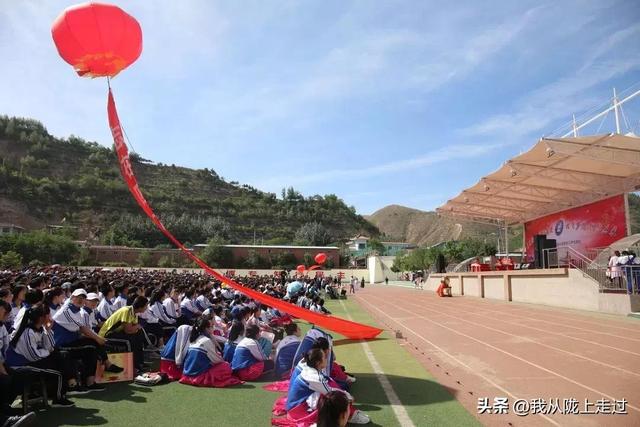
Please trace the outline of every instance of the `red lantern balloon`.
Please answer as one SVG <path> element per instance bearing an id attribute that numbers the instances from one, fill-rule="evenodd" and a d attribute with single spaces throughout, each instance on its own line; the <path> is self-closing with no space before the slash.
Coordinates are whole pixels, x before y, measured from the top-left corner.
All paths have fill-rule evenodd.
<path id="1" fill-rule="evenodd" d="M 55 20 L 51 30 L 55 45 L 61 57 L 73 67 L 80 76 L 95 77 L 113 77 L 137 60 L 142 51 L 142 32 L 139 23 L 131 16 L 115 5 L 94 2 L 90 2 L 69 7 Z"/>
<path id="2" fill-rule="evenodd" d="M 324 253 L 319 253 L 315 256 L 314 260 L 315 258 L 316 263 L 320 264 L 324 264 L 325 263 L 327 259 L 327 255 Z"/>
<path id="3" fill-rule="evenodd" d="M 298 265 L 296 269 L 300 274 L 304 273 L 305 269 L 305 265 Z"/>

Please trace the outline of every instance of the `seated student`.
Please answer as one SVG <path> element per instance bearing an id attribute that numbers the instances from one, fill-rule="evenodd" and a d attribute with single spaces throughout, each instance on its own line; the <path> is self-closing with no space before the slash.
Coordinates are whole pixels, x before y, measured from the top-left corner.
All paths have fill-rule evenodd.
<path id="1" fill-rule="evenodd" d="M 202 288 L 198 291 L 198 295 L 194 302 L 195 307 L 201 312 L 203 312 L 212 306 L 211 302 L 208 297 L 209 292 L 207 288 Z"/>
<path id="2" fill-rule="evenodd" d="M 58 406 L 63 407 L 74 406 L 74 403 L 66 398 L 67 382 L 71 375 L 71 370 L 65 359 L 61 357 L 59 353 L 54 351 L 53 333 L 48 326 L 49 308 L 42 304 L 37 304 L 27 310 L 19 327 L 13 335 L 6 353 L 6 365 L 16 372 L 34 372 L 45 377 L 52 389 L 52 406 Z"/>
<path id="3" fill-rule="evenodd" d="M 211 318 L 213 334 L 212 337 L 216 345 L 216 348 L 222 351 L 227 341 L 226 335 L 226 325 L 222 320 L 220 316 L 222 313 L 222 307 L 217 305 L 208 308 L 203 312 L 203 316 Z"/>
<path id="4" fill-rule="evenodd" d="M 180 383 L 206 387 L 225 387 L 243 383 L 239 379 L 234 376 L 230 364 L 222 359 L 221 354 L 217 350 L 215 344 L 211 339 L 211 335 L 213 330 L 211 319 L 206 316 L 202 316 L 196 322 L 190 333 L 188 350 L 184 361 L 183 374 Z"/>
<path id="5" fill-rule="evenodd" d="M 451 289 L 450 284 L 449 286 L 450 280 L 448 277 L 444 277 L 436 291 L 436 292 L 439 297 L 443 297 L 447 296 L 450 297 L 452 296 Z"/>
<path id="6" fill-rule="evenodd" d="M 187 352 L 192 326 L 188 325 L 180 325 L 175 331 L 167 342 L 161 354 L 160 367 L 160 372 L 167 374 L 170 380 L 179 380 L 182 376 L 183 371 L 182 366 Z"/>
<path id="7" fill-rule="evenodd" d="M 155 337 L 156 346 L 161 350 L 164 345 L 164 332 L 160 322 L 160 320 L 150 308 L 152 304 L 154 304 L 164 296 L 164 291 L 158 288 L 153 290 L 151 293 L 151 297 L 148 308 L 143 312 L 139 314 L 139 321 L 147 335 L 151 335 Z"/>
<path id="8" fill-rule="evenodd" d="M 128 341 L 133 354 L 135 368 L 139 371 L 142 371 L 144 367 L 144 355 L 143 350 L 145 339 L 144 334 L 141 327 L 138 323 L 138 314 L 144 312 L 148 306 L 148 300 L 142 296 L 138 296 L 133 300 L 132 305 L 123 307 L 114 312 L 105 322 L 99 332 L 100 336 L 107 339 L 124 340 Z"/>
<path id="9" fill-rule="evenodd" d="M 125 282 L 122 282 L 115 284 L 114 289 L 117 296 L 113 302 L 112 309 L 112 313 L 126 306 L 127 302 L 129 289 L 129 285 Z"/>
<path id="10" fill-rule="evenodd" d="M 317 406 L 320 396 L 332 391 L 344 393 L 351 403 L 354 399 L 346 392 L 329 385 L 329 379 L 325 376 L 324 371 L 328 362 L 325 353 L 319 349 L 313 349 L 304 355 L 305 364 L 299 375 L 291 381 L 287 397 L 286 410 L 287 408 L 287 419 L 299 426 L 309 426 L 318 420 L 318 413 Z M 350 405 L 348 422 L 354 424 L 366 424 L 370 422 L 370 418 L 362 412 L 354 408 Z"/>
<path id="11" fill-rule="evenodd" d="M 115 290 L 110 284 L 106 283 L 101 286 L 100 290 L 102 294 L 102 299 L 99 303 L 96 312 L 96 318 L 100 325 L 113 314 L 117 308 L 116 307 L 113 302 L 114 294 L 115 296 Z"/>
<path id="12" fill-rule="evenodd" d="M 50 288 L 44 295 L 44 300 L 45 304 L 49 307 L 50 311 L 50 315 L 52 318 L 55 314 L 61 307 L 65 297 L 62 288 Z"/>
<path id="13" fill-rule="evenodd" d="M 348 395 L 343 392 L 337 391 L 330 391 L 320 397 L 317 407 L 318 409 L 318 414 L 316 427 L 345 427 L 349 421 L 350 411 L 350 403 Z"/>
<path id="14" fill-rule="evenodd" d="M 244 324 L 238 320 L 234 320 L 231 326 L 228 339 L 224 345 L 223 356 L 224 360 L 228 362 L 228 363 L 232 363 L 234 357 L 235 351 L 239 342 L 244 338 L 245 330 Z"/>
<path id="15" fill-rule="evenodd" d="M 12 288 L 12 293 L 13 295 L 11 305 L 12 309 L 5 323 L 7 327 L 8 332 L 11 333 L 14 329 L 14 321 L 23 304 L 25 297 L 27 289 L 24 285 L 17 285 Z"/>
<path id="16" fill-rule="evenodd" d="M 168 314 L 166 309 L 164 305 L 163 305 L 166 300 L 166 295 L 165 291 L 161 288 L 157 288 L 152 292 L 151 297 L 149 303 L 149 308 L 153 314 L 159 321 L 160 326 L 163 327 L 176 326 L 177 317 L 173 317 Z"/>
<path id="17" fill-rule="evenodd" d="M 11 311 L 11 307 L 10 303 L 0 299 L 0 414 L 5 415 L 17 415 L 16 411 L 11 408 L 10 406 L 18 395 L 22 392 L 22 385 L 18 376 L 12 373 L 11 369 L 6 367 L 4 362 L 9 344 L 9 335 L 5 326 L 4 322 Z M 18 413 L 22 413 L 21 408 Z"/>
<path id="18" fill-rule="evenodd" d="M 294 358 L 301 341 L 300 337 L 301 331 L 296 323 L 291 323 L 284 326 L 287 335 L 280 341 L 276 349 L 275 359 L 275 374 L 277 379 L 285 379 L 289 378 Z"/>
<path id="19" fill-rule="evenodd" d="M 103 391 L 105 387 L 95 382 L 95 375 L 98 357 L 97 352 L 97 346 L 105 345 L 105 340 L 94 332 L 90 327 L 86 326 L 83 318 L 82 311 L 87 294 L 83 289 L 75 289 L 71 295 L 70 302 L 62 307 L 53 318 L 53 328 L 55 348 L 64 348 L 72 359 L 81 360 L 83 369 L 82 376 L 86 382 L 86 389 L 80 384 L 76 383 L 75 376 L 69 379 L 68 393 L 79 393 L 89 391 Z"/>
<path id="20" fill-rule="evenodd" d="M 356 381 L 355 377 L 346 374 L 342 368 L 336 363 L 334 354 L 332 348 L 332 339 L 331 335 L 314 326 L 307 332 L 298 349 L 294 358 L 293 365 L 294 367 L 301 360 L 304 354 L 312 348 L 317 340 L 323 339 L 327 341 L 327 350 L 322 349 L 327 353 L 328 361 L 327 367 L 325 369 L 325 374 L 339 383 L 341 387 L 346 389 L 348 385 Z"/>
<path id="21" fill-rule="evenodd" d="M 81 311 L 82 318 L 84 326 L 92 331 L 99 331 L 98 325 L 98 321 L 95 315 L 96 315 L 99 298 L 98 294 L 90 292 L 85 300 L 85 304 Z M 99 342 L 94 340 L 96 348 L 98 362 L 104 365 L 105 372 L 116 373 L 121 373 L 124 369 L 110 362 L 105 345 Z"/>
<path id="22" fill-rule="evenodd" d="M 184 323 L 193 323 L 197 317 L 202 314 L 197 308 L 194 303 L 193 299 L 195 292 L 194 288 L 190 288 L 185 291 L 184 297 L 181 302 L 180 305 L 181 316 Z"/>
<path id="23" fill-rule="evenodd" d="M 38 289 L 28 289 L 25 293 L 25 297 L 21 307 L 14 318 L 12 330 L 17 330 L 21 322 L 23 316 L 27 309 L 36 304 L 41 303 L 44 299 L 44 295 L 42 291 Z"/>
<path id="24" fill-rule="evenodd" d="M 319 310 L 322 314 L 331 315 L 331 312 L 324 306 L 325 302 L 326 301 L 322 298 L 319 298 L 318 304 L 319 308 Z"/>
<path id="25" fill-rule="evenodd" d="M 264 374 L 269 372 L 273 369 L 274 365 L 273 361 L 269 359 L 269 355 L 264 353 L 262 348 L 258 342 L 260 335 L 260 329 L 255 325 L 248 325 L 245 331 L 245 337 L 238 343 L 233 356 L 232 363 L 233 372 L 243 381 L 253 381 L 259 378 Z"/>
<path id="26" fill-rule="evenodd" d="M 261 331 L 258 341 L 262 349 L 263 354 L 269 355 L 272 353 L 273 343 L 275 336 L 274 331 L 267 322 L 263 320 L 262 313 L 262 306 L 258 303 L 249 306 L 249 312 L 250 314 L 244 326 L 256 325 Z M 279 329 L 280 337 L 282 337 L 282 331 Z"/>
<path id="27" fill-rule="evenodd" d="M 226 336 L 228 329 L 228 327 L 222 317 L 223 315 L 223 305 L 216 305 L 209 309 L 209 314 L 212 318 L 214 323 L 215 329 L 215 335 Z"/>
<path id="28" fill-rule="evenodd" d="M 178 290 L 174 286 L 170 291 L 168 295 L 162 302 L 166 316 L 170 319 L 175 321 L 173 324 L 177 325 L 181 325 L 180 319 L 181 315 L 180 311 L 179 296 Z"/>

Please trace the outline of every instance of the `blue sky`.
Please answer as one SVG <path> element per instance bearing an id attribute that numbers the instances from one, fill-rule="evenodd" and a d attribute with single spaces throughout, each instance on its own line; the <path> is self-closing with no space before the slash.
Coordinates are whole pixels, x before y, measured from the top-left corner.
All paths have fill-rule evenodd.
<path id="1" fill-rule="evenodd" d="M 229 1 L 187 0 L 183 1 L 114 1 L 141 22 L 145 46 L 141 58 L 113 81 L 120 117 L 137 152 L 152 161 L 216 170 L 221 176 L 279 194 L 281 187 L 292 186 L 306 195 L 334 193 L 365 215 L 389 204 L 399 204 L 431 211 L 544 136 L 552 134 L 572 117 L 607 102 L 614 86 L 620 91 L 640 82 L 640 3 L 636 1 L 455 1 Z M 111 146 L 106 117 L 106 81 L 80 79 L 58 56 L 50 36 L 51 22 L 71 1 L 0 0 L 0 114 L 32 117 L 43 122 L 52 134 L 63 137 L 73 134 Z M 624 109 L 632 128 L 640 135 L 640 98 Z M 612 115 L 603 123 L 597 123 L 586 132 L 612 131 Z"/>

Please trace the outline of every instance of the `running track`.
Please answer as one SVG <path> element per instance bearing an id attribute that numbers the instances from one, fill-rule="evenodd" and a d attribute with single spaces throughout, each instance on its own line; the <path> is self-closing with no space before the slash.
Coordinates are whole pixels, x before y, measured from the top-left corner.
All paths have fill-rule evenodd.
<path id="1" fill-rule="evenodd" d="M 401 343 L 422 362 L 429 371 L 473 414 L 486 426 L 547 426 L 551 425 L 584 426 L 625 426 L 640 425 L 640 321 L 635 319 L 533 305 L 511 303 L 468 297 L 439 298 L 432 292 L 394 286 L 374 285 L 358 291 L 355 298 L 385 329 L 402 333 Z M 597 400 L 604 399 L 609 401 L 627 399 L 626 414 L 605 415 L 543 414 L 520 416 L 514 415 L 512 404 L 517 399 L 541 399 L 547 401 L 557 398 L 562 409 L 564 399 L 576 398 L 580 411 L 585 411 L 585 399 L 592 403 L 587 409 L 594 413 Z M 495 397 L 509 398 L 509 414 L 478 414 L 478 399 L 485 396 L 492 405 Z"/>

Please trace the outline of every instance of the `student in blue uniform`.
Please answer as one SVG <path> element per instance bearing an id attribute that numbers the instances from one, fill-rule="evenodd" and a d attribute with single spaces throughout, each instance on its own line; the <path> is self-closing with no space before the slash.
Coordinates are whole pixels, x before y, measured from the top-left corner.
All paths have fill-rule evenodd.
<path id="1" fill-rule="evenodd" d="M 284 328 L 287 335 L 278 343 L 275 356 L 275 373 L 277 379 L 285 379 L 289 378 L 294 358 L 301 341 L 300 336 L 300 329 L 296 323 L 293 322 L 284 326 Z"/>
<path id="2" fill-rule="evenodd" d="M 53 399 L 52 406 L 59 406 L 66 407 L 71 406 L 75 404 L 66 398 L 66 381 L 71 375 L 71 371 L 67 362 L 54 349 L 53 333 L 48 325 L 49 308 L 42 304 L 38 304 L 28 309 L 25 314 L 19 327 L 11 338 L 6 354 L 6 364 L 15 371 L 29 371 L 45 376 L 53 391 L 51 395 Z"/>
<path id="3" fill-rule="evenodd" d="M 320 397 L 332 391 L 344 393 L 351 403 L 353 399 L 347 392 L 335 387 L 331 387 L 329 378 L 323 373 L 328 363 L 326 355 L 322 350 L 316 348 L 309 351 L 304 357 L 304 365 L 300 373 L 295 379 L 291 381 L 287 397 L 286 410 L 287 408 L 287 419 L 293 422 L 304 425 L 308 425 L 316 421 L 318 417 L 318 412 L 317 408 Z M 350 406 L 349 423 L 356 424 L 366 424 L 370 422 L 369 417 L 362 412 Z"/>
<path id="4" fill-rule="evenodd" d="M 325 374 L 340 384 L 341 388 L 348 389 L 349 385 L 350 384 L 356 381 L 355 377 L 349 375 L 336 363 L 333 351 L 332 336 L 315 326 L 309 330 L 302 341 L 296 353 L 294 360 L 294 367 L 299 362 L 305 353 L 313 347 L 315 341 L 319 339 L 324 339 L 328 341 L 329 345 L 329 349 L 326 351 L 328 360 L 327 366 L 325 368 Z"/>
<path id="5" fill-rule="evenodd" d="M 17 285 L 12 288 L 12 293 L 11 312 L 7 318 L 5 324 L 9 333 L 10 333 L 14 330 L 13 326 L 15 318 L 20 310 L 23 304 L 25 297 L 27 288 L 23 285 Z"/>
<path id="6" fill-rule="evenodd" d="M 181 317 L 182 317 L 184 323 L 193 323 L 196 319 L 196 318 L 202 314 L 197 308 L 193 300 L 194 299 L 195 289 L 191 288 L 185 291 L 185 295 L 180 304 Z"/>
<path id="7" fill-rule="evenodd" d="M 21 322 L 23 316 L 27 309 L 36 304 L 43 302 L 44 298 L 44 295 L 42 291 L 38 289 L 28 289 L 25 293 L 25 298 L 13 321 L 13 330 L 17 330 Z"/>
<path id="8" fill-rule="evenodd" d="M 121 282 L 123 283 L 118 283 L 114 286 L 115 292 L 117 296 L 113 302 L 112 313 L 123 307 L 127 306 L 128 295 L 129 289 L 129 285 L 125 282 Z"/>
<path id="9" fill-rule="evenodd" d="M 189 345 L 183 368 L 183 375 L 180 381 L 181 383 L 204 387 L 225 387 L 243 383 L 238 378 L 234 376 L 230 364 L 223 360 L 222 356 L 217 350 L 215 344 L 212 339 L 213 327 L 211 320 L 208 316 L 202 316 L 196 322 L 190 333 L 189 341 Z"/>
<path id="10" fill-rule="evenodd" d="M 96 318 L 100 324 L 107 320 L 116 310 L 116 308 L 113 303 L 113 300 L 115 293 L 114 287 L 107 283 L 101 286 L 100 290 L 102 294 L 102 298 L 98 305 L 96 312 Z"/>
<path id="11" fill-rule="evenodd" d="M 22 392 L 23 386 L 18 375 L 5 365 L 5 360 L 6 352 L 9 346 L 9 335 L 5 326 L 4 322 L 11 311 L 11 306 L 9 302 L 0 299 L 0 414 L 9 415 L 16 415 L 10 406 L 18 395 Z"/>
<path id="12" fill-rule="evenodd" d="M 236 349 L 238 344 L 244 337 L 245 330 L 244 325 L 241 321 L 234 320 L 231 326 L 228 339 L 224 346 L 223 355 L 224 360 L 230 363 L 232 363 Z"/>
<path id="13" fill-rule="evenodd" d="M 274 366 L 274 362 L 270 359 L 270 355 L 263 352 L 263 348 L 258 341 L 260 337 L 260 328 L 256 325 L 250 325 L 246 327 L 245 336 L 238 344 L 235 350 L 232 362 L 233 371 L 242 381 L 253 381 L 258 379 L 264 374 L 273 370 Z"/>
<path id="14" fill-rule="evenodd" d="M 160 367 L 160 372 L 164 373 L 172 380 L 180 380 L 183 373 L 182 366 L 187 352 L 192 326 L 188 325 L 180 325 L 167 342 L 161 354 Z"/>
<path id="15" fill-rule="evenodd" d="M 44 300 L 45 304 L 49 307 L 50 311 L 50 315 L 52 318 L 55 314 L 61 307 L 64 300 L 64 291 L 60 288 L 52 288 L 47 291 L 44 295 Z"/>
<path id="16" fill-rule="evenodd" d="M 53 331 L 56 348 L 62 348 L 68 353 L 70 358 L 82 361 L 82 376 L 86 382 L 86 389 L 80 384 L 76 383 L 75 378 L 69 379 L 69 393 L 78 393 L 86 391 L 103 391 L 105 387 L 95 382 L 95 375 L 98 358 L 97 346 L 104 346 L 106 342 L 104 338 L 96 334 L 90 327 L 86 326 L 82 311 L 87 295 L 85 289 L 75 289 L 71 295 L 70 302 L 62 307 L 53 318 Z"/>

